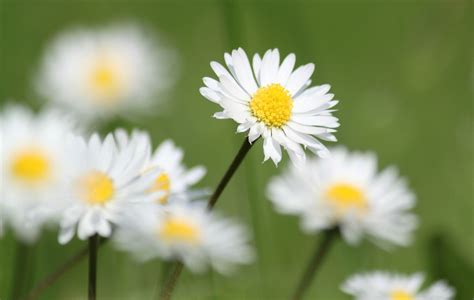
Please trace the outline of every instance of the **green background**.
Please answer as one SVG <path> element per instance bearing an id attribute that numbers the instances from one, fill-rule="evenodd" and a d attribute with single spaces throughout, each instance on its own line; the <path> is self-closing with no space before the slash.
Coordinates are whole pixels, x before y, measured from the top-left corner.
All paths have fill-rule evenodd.
<path id="1" fill-rule="evenodd" d="M 109 130 L 117 126 L 145 128 L 150 132 L 156 145 L 165 138 L 171 138 L 186 149 L 185 161 L 189 166 L 204 164 L 209 172 L 200 186 L 214 187 L 245 137 L 235 133 L 236 123 L 211 118 L 219 108 L 198 93 L 202 76 L 213 76 L 208 63 L 213 60 L 223 61 L 223 53 L 241 45 L 249 54 L 276 47 L 285 55 L 293 51 L 297 56 L 297 64 L 316 62 L 313 84 L 330 83 L 337 99 L 341 100 L 337 114 L 342 124 L 337 134 L 340 143 L 357 150 L 372 150 L 378 153 L 381 167 L 396 164 L 409 181 L 418 198 L 416 212 L 422 220 L 412 247 L 386 252 L 366 242 L 355 248 L 338 241 L 329 254 L 310 290 L 307 299 L 350 299 L 337 288 L 344 279 L 358 271 L 380 269 L 404 272 L 426 271 L 430 281 L 445 277 L 458 291 L 458 299 L 471 299 L 474 294 L 473 280 L 474 224 L 472 116 L 473 112 L 472 1 L 232 1 L 56 1 L 52 0 L 22 1 L 0 0 L 0 99 L 24 100 L 38 109 L 42 104 L 32 88 L 32 77 L 47 41 L 59 32 L 73 25 L 101 25 L 123 20 L 136 22 L 163 34 L 180 57 L 178 82 L 166 97 L 166 104 L 152 114 L 136 120 L 118 119 L 104 126 Z M 232 276 L 226 277 L 213 273 L 195 275 L 186 271 L 176 290 L 175 299 L 288 299 L 318 237 L 302 234 L 297 218 L 276 214 L 265 197 L 265 187 L 270 177 L 284 169 L 288 159 L 277 169 L 270 161 L 262 165 L 263 153 L 259 142 L 229 185 L 217 206 L 218 210 L 249 225 L 259 258 L 255 264 L 241 268 Z M 163 267 L 158 260 L 142 265 L 107 245 L 99 251 L 98 299 L 152 299 L 162 278 Z M 56 232 L 50 231 L 25 254 L 23 272 L 27 279 L 26 289 L 82 246 L 78 240 L 61 247 L 56 241 Z M 85 299 L 87 286 L 87 267 L 85 261 L 60 279 L 41 299 Z M 9 299 L 15 254 L 15 242 L 10 232 L 0 243 L 0 299 Z"/>

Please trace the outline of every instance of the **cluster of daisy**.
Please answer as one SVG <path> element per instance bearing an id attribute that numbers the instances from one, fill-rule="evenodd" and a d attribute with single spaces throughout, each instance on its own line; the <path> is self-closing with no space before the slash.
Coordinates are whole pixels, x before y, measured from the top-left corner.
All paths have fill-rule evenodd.
<path id="1" fill-rule="evenodd" d="M 226 271 L 232 263 L 248 263 L 252 257 L 246 232 L 240 225 L 209 212 L 200 201 L 194 201 L 191 187 L 205 175 L 205 169 L 201 165 L 188 170 L 183 164 L 183 151 L 170 140 L 164 141 L 153 153 L 149 136 L 146 132 L 136 130 L 129 134 L 120 128 L 102 139 L 95 133 L 86 138 L 79 131 L 72 120 L 54 111 L 47 111 L 36 114 L 24 107 L 13 106 L 7 108 L 0 116 L 0 125 L 2 140 L 0 168 L 3 183 L 0 204 L 3 222 L 13 229 L 21 240 L 31 243 L 37 239 L 43 225 L 58 224 L 60 229 L 58 240 L 62 244 L 69 242 L 76 234 L 81 241 L 95 235 L 106 238 L 113 237 L 120 249 L 128 250 L 143 259 L 157 256 L 167 259 L 181 259 L 193 270 L 200 271 L 210 264 L 219 270 Z"/>
<path id="2" fill-rule="evenodd" d="M 66 244 L 75 236 L 82 240 L 95 236 L 112 239 L 117 248 L 129 252 L 142 261 L 158 257 L 167 260 L 178 260 L 194 271 L 201 271 L 210 266 L 226 274 L 234 265 L 252 262 L 253 254 L 245 229 L 237 223 L 210 211 L 209 206 L 195 198 L 202 193 L 192 188 L 205 176 L 206 169 L 200 166 L 189 169 L 183 165 L 183 150 L 167 139 L 153 151 L 151 137 L 144 131 L 134 130 L 130 134 L 120 128 L 102 138 L 96 133 L 91 133 L 78 121 L 147 109 L 160 90 L 169 85 L 169 65 L 174 55 L 134 26 L 121 26 L 96 30 L 77 30 L 60 35 L 48 48 L 36 82 L 40 94 L 58 107 L 37 113 L 20 106 L 8 106 L 0 115 L 2 146 L 0 150 L 0 170 L 2 181 L 0 204 L 0 235 L 6 226 L 13 229 L 21 241 L 32 242 L 37 240 L 43 226 L 59 226 L 59 244 Z M 217 79 L 205 77 L 200 93 L 223 109 L 213 116 L 218 119 L 231 119 L 238 123 L 237 132 L 247 132 L 248 146 L 262 139 L 264 161 L 271 159 L 276 166 L 282 161 L 284 149 L 293 163 L 283 173 L 270 181 L 267 194 L 278 212 L 301 216 L 301 226 L 305 232 L 312 233 L 337 229 L 348 244 L 355 245 L 365 238 L 384 248 L 409 245 L 418 222 L 411 210 L 415 205 L 415 196 L 393 166 L 379 172 L 375 154 L 368 152 L 352 152 L 341 146 L 329 150 L 321 141 L 336 141 L 334 134 L 340 122 L 333 114 L 337 103 L 328 84 L 313 86 L 311 79 L 315 66 L 311 63 L 295 68 L 295 54 L 289 54 L 281 60 L 278 49 L 270 49 L 262 56 L 255 54 L 251 61 L 244 50 L 240 48 L 224 55 L 225 66 L 217 62 L 210 62 Z M 418 293 L 423 277 L 417 274 L 411 277 L 376 273 L 352 277 L 343 286 L 343 290 L 358 299 L 401 300 L 452 299 L 454 291 L 442 282 L 425 291 Z M 307 157 L 307 148 L 315 155 Z"/>

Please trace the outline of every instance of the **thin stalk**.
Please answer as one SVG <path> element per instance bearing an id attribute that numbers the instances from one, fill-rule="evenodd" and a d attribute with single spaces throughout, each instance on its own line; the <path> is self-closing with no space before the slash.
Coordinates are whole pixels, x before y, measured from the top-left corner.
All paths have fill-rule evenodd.
<path id="1" fill-rule="evenodd" d="M 334 228 L 326 231 L 321 241 L 318 241 L 315 251 L 313 255 L 307 265 L 306 269 L 301 278 L 293 296 L 291 299 L 294 300 L 298 300 L 302 299 L 305 293 L 309 287 L 317 272 L 330 247 L 333 243 L 338 234 L 338 229 Z"/>
<path id="2" fill-rule="evenodd" d="M 167 279 L 160 295 L 160 299 L 164 300 L 168 300 L 171 299 L 172 293 L 179 277 L 183 269 L 183 263 L 181 262 L 176 262 L 173 267 L 171 272 Z"/>
<path id="3" fill-rule="evenodd" d="M 243 143 L 235 157 L 222 178 L 210 198 L 209 197 L 207 208 L 210 210 L 212 210 L 228 183 L 233 176 L 240 165 L 244 159 L 246 155 L 253 145 L 248 142 L 247 138 L 245 138 Z M 172 273 L 168 277 L 160 295 L 159 299 L 166 300 L 171 299 L 172 293 L 175 287 L 183 268 L 183 264 L 180 262 L 175 262 L 174 264 Z"/>
<path id="4" fill-rule="evenodd" d="M 89 238 L 89 261 L 88 284 L 88 299 L 91 300 L 95 300 L 96 298 L 96 294 L 97 272 L 97 258 L 99 239 L 98 235 L 95 235 Z"/>
<path id="5" fill-rule="evenodd" d="M 247 138 L 245 138 L 243 143 L 237 154 L 231 164 L 222 178 L 219 183 L 214 192 L 208 201 L 208 209 L 211 211 L 218 200 L 221 194 L 236 171 L 242 162 L 246 155 L 253 145 L 248 142 Z"/>
<path id="6" fill-rule="evenodd" d="M 89 252 L 89 246 L 87 245 L 84 247 L 75 254 L 68 259 L 54 271 L 40 281 L 38 283 L 29 293 L 25 299 L 26 300 L 33 300 L 37 299 L 44 290 L 48 288 L 52 285 L 64 274 L 75 266 L 87 256 Z M 105 243 L 108 239 L 101 239 L 99 243 L 99 247 Z"/>
<path id="7" fill-rule="evenodd" d="M 11 294 L 11 299 L 19 299 L 21 294 L 22 294 L 25 287 L 26 281 L 26 277 L 28 273 L 26 269 L 28 264 L 29 246 L 24 243 L 17 240 L 15 250 L 15 261 L 14 265 L 13 276 L 12 275 L 13 280 Z"/>

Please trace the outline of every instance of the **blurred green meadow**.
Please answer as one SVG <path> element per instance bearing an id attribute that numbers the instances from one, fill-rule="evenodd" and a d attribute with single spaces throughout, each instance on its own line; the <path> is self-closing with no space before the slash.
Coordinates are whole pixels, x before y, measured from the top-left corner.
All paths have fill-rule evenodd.
<path id="1" fill-rule="evenodd" d="M 305 299 L 350 299 L 339 290 L 340 283 L 355 272 L 378 269 L 403 272 L 425 271 L 429 281 L 444 278 L 457 289 L 457 299 L 472 299 L 474 274 L 473 115 L 473 5 L 471 1 L 263 1 L 176 1 L 0 0 L 0 102 L 21 101 L 39 109 L 44 104 L 32 88 L 32 80 L 48 41 L 61 31 L 76 25 L 104 25 L 119 21 L 131 21 L 163 35 L 179 55 L 178 80 L 156 111 L 139 118 L 116 119 L 102 126 L 102 133 L 118 127 L 147 129 L 153 137 L 155 146 L 164 139 L 171 138 L 186 151 L 185 161 L 188 166 L 203 164 L 209 171 L 200 186 L 214 188 L 244 138 L 243 134 L 235 134 L 236 124 L 231 121 L 219 121 L 210 117 L 219 107 L 204 99 L 198 92 L 203 76 L 213 76 L 209 64 L 211 60 L 223 61 L 223 53 L 241 45 L 250 54 L 277 47 L 283 55 L 295 52 L 298 64 L 316 62 L 313 84 L 330 83 L 339 102 L 337 115 L 342 125 L 337 134 L 338 142 L 354 150 L 373 150 L 378 154 L 381 167 L 396 163 L 419 199 L 415 211 L 422 220 L 413 246 L 386 252 L 366 242 L 355 248 L 339 241 L 329 254 Z M 319 236 L 306 235 L 300 231 L 297 218 L 277 214 L 264 195 L 268 179 L 285 168 L 287 157 L 277 169 L 270 161 L 262 165 L 263 153 L 260 141 L 234 177 L 217 205 L 219 211 L 248 225 L 259 258 L 253 265 L 239 268 L 234 275 L 227 277 L 211 272 L 200 275 L 185 271 L 173 299 L 288 299 Z M 98 299 L 154 299 L 166 267 L 157 260 L 141 265 L 126 254 L 107 245 L 99 251 Z M 23 271 L 27 279 L 26 290 L 85 244 L 77 240 L 62 247 L 56 241 L 57 233 L 51 229 L 33 246 L 25 257 Z M 44 293 L 41 299 L 85 299 L 87 288 L 87 262 L 83 261 Z M 9 299 L 16 246 L 12 233 L 8 232 L 0 242 L 0 300 Z"/>

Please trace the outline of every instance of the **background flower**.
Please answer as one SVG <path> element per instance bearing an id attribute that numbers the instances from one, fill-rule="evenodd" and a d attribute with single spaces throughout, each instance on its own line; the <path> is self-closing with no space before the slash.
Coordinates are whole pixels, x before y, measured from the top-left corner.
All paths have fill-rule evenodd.
<path id="1" fill-rule="evenodd" d="M 174 54 L 164 47 L 162 40 L 157 41 L 151 34 L 136 26 L 121 24 L 102 28 L 77 28 L 60 34 L 46 49 L 43 63 L 37 78 L 37 87 L 43 97 L 89 118 L 96 116 L 109 116 L 115 114 L 129 115 L 130 113 L 145 112 L 149 108 L 158 103 L 162 97 L 158 93 L 171 84 L 174 78 L 175 71 L 171 68 L 173 64 Z"/>

